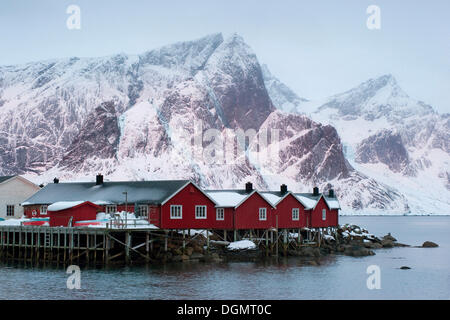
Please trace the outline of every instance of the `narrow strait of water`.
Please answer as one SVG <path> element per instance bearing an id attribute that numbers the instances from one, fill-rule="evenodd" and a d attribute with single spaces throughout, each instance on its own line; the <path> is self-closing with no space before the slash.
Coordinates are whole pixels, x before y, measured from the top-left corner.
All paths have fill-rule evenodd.
<path id="1" fill-rule="evenodd" d="M 241 300 L 260 299 L 450 299 L 450 217 L 411 216 L 383 217 L 340 217 L 340 224 L 351 223 L 365 227 L 373 234 L 381 236 L 391 232 L 400 242 L 412 245 L 419 245 L 428 240 L 438 243 L 440 248 L 397 248 L 376 250 L 375 256 L 357 258 L 344 256 L 329 256 L 322 259 L 320 266 L 304 266 L 298 258 L 281 259 L 277 262 L 252 263 L 240 262 L 213 264 L 196 263 L 186 264 L 170 264 L 162 266 L 144 266 L 96 268 L 81 268 L 81 290 L 69 290 L 66 284 L 68 276 L 63 268 L 49 267 L 35 267 L 14 263 L 0 263 L 0 299 L 7 299 L 201 299 L 237 299 Z M 369 276 L 366 272 L 369 265 L 378 265 L 381 271 L 381 289 L 369 290 L 366 283 Z M 400 270 L 400 266 L 410 266 L 411 270 Z"/>

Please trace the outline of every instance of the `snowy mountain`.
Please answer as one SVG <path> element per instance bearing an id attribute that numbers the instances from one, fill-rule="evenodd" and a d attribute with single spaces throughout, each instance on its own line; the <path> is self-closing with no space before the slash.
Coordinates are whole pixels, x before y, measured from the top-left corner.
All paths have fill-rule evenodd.
<path id="1" fill-rule="evenodd" d="M 233 35 L 226 39 L 220 34 L 214 34 L 197 40 L 173 44 L 135 56 L 122 54 L 99 58 L 71 58 L 0 67 L 0 174 L 21 174 L 38 183 L 50 181 L 56 176 L 63 180 L 92 180 L 99 171 L 111 180 L 174 179 L 192 179 L 207 188 L 221 188 L 242 187 L 248 179 L 261 189 L 278 189 L 280 184 L 286 181 L 292 191 L 310 191 L 315 184 L 324 190 L 334 187 L 338 192 L 343 208 L 349 212 L 408 212 L 407 200 L 398 191 L 355 170 L 345 157 L 343 146 L 334 126 L 320 124 L 302 115 L 278 111 L 275 107 L 289 105 L 299 107 L 308 102 L 295 94 L 261 67 L 255 54 L 239 35 Z M 259 150 L 257 159 L 252 155 L 254 150 Z M 243 131 L 247 137 L 242 139 Z"/>
<path id="2" fill-rule="evenodd" d="M 310 101 L 295 108 L 294 113 L 305 114 L 314 120 L 335 127 L 343 142 L 345 157 L 355 169 L 396 191 L 407 199 L 408 206 L 413 213 L 418 214 L 434 213 L 439 214 L 450 214 L 450 127 L 449 114 L 440 115 L 430 106 L 421 101 L 414 100 L 405 93 L 392 75 L 385 75 L 378 78 L 369 80 L 350 90 L 321 101 Z"/>

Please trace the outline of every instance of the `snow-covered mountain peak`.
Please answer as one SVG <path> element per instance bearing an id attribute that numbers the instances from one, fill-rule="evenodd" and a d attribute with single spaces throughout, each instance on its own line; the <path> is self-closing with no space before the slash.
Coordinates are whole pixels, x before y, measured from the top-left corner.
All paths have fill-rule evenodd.
<path id="1" fill-rule="evenodd" d="M 141 64 L 145 64 L 158 65 L 169 69 L 173 68 L 178 69 L 184 69 L 190 73 L 194 74 L 199 69 L 203 67 L 213 52 L 223 43 L 224 39 L 222 33 L 216 33 L 191 41 L 179 42 L 146 52 L 140 56 L 140 60 Z"/>
<path id="2" fill-rule="evenodd" d="M 389 122 L 394 123 L 413 116 L 421 116 L 435 113 L 432 107 L 420 101 L 417 101 L 409 97 L 403 89 L 399 85 L 397 81 L 392 75 L 388 74 L 377 78 L 371 79 L 348 91 L 331 97 L 328 102 L 318 108 L 318 112 L 330 109 L 335 109 L 338 117 L 342 117 L 348 120 L 353 120 L 360 117 L 368 121 L 383 118 Z"/>

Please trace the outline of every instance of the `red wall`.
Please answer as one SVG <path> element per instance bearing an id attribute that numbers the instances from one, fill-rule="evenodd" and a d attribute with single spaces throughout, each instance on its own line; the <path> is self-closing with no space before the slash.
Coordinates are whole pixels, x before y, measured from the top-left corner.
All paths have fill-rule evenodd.
<path id="1" fill-rule="evenodd" d="M 255 193 L 249 198 L 235 210 L 235 229 L 267 229 L 273 227 L 273 217 L 275 209 L 257 193 Z M 259 208 L 267 208 L 267 221 L 259 221 Z"/>
<path id="2" fill-rule="evenodd" d="M 30 206 L 24 206 L 24 213 L 27 218 L 40 217 L 48 217 L 48 215 L 41 215 L 40 213 L 41 205 L 34 205 Z M 37 215 L 33 216 L 32 213 L 34 211 L 36 211 Z"/>
<path id="3" fill-rule="evenodd" d="M 70 218 L 73 217 L 73 222 L 87 220 L 95 220 L 97 212 L 101 210 L 101 208 L 90 204 L 84 204 L 65 210 L 53 212 L 49 210 L 50 223 L 49 223 L 51 227 L 63 226 L 67 228 Z"/>
<path id="4" fill-rule="evenodd" d="M 321 198 L 319 202 L 316 206 L 311 215 L 311 227 L 314 228 L 328 227 L 337 226 L 338 224 L 338 210 L 330 210 L 330 209 L 323 198 Z M 326 211 L 326 221 L 322 220 L 322 210 L 325 209 Z"/>
<path id="5" fill-rule="evenodd" d="M 161 220 L 160 221 L 161 211 L 161 206 L 151 205 L 149 207 L 149 222 L 154 225 L 160 228 Z"/>
<path id="6" fill-rule="evenodd" d="M 287 197 L 277 204 L 275 212 L 274 212 L 272 224 L 275 228 L 277 226 L 276 222 L 276 218 L 278 215 L 278 228 L 290 228 L 294 229 L 306 227 L 306 221 L 307 221 L 305 212 L 304 207 L 291 193 Z M 299 208 L 299 220 L 297 221 L 292 220 L 292 208 Z"/>
<path id="7" fill-rule="evenodd" d="M 216 215 L 215 204 L 211 200 L 192 184 L 189 184 L 161 207 L 161 219 L 160 228 L 165 229 L 213 229 L 220 225 L 227 225 L 229 219 L 224 222 L 220 221 L 216 221 Z M 171 205 L 182 205 L 182 219 L 170 219 L 170 209 Z M 195 219 L 195 205 L 203 205 L 207 206 L 207 219 Z"/>

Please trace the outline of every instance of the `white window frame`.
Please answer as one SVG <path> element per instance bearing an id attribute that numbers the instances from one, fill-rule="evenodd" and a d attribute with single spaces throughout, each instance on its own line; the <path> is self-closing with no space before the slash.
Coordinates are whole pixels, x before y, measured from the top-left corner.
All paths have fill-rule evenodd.
<path id="1" fill-rule="evenodd" d="M 170 219 L 182 219 L 182 205 L 171 205 L 170 208 Z M 173 211 L 176 210 L 179 209 L 178 212 Z"/>
<path id="2" fill-rule="evenodd" d="M 117 212 L 117 205 L 106 205 L 105 211 L 107 211 L 104 213 L 108 214 L 115 213 Z"/>
<path id="3" fill-rule="evenodd" d="M 223 208 L 217 208 L 216 211 L 216 220 L 219 221 L 224 221 L 225 215 L 225 209 Z"/>
<path id="4" fill-rule="evenodd" d="M 292 220 L 295 221 L 299 221 L 300 213 L 300 212 L 299 208 L 293 208 L 292 211 Z"/>
<path id="5" fill-rule="evenodd" d="M 325 221 L 326 219 L 326 209 L 323 209 L 322 212 L 322 220 Z"/>
<path id="6" fill-rule="evenodd" d="M 195 206 L 195 218 L 198 219 L 207 219 L 207 206 L 205 205 L 197 205 L 199 206 Z M 204 212 L 199 211 L 200 209 L 204 209 Z M 198 214 L 201 213 L 202 215 L 200 215 Z M 203 217 L 203 213 L 204 215 Z"/>
<path id="7" fill-rule="evenodd" d="M 149 206 L 147 205 L 139 205 L 138 208 L 138 214 L 139 218 L 148 218 L 149 216 Z M 143 213 L 144 210 L 144 215 Z"/>
<path id="8" fill-rule="evenodd" d="M 9 217 L 14 217 L 15 215 L 15 205 L 6 205 L 6 216 Z M 12 207 L 12 214 L 13 215 L 7 214 L 11 212 L 10 210 Z"/>
<path id="9" fill-rule="evenodd" d="M 48 213 L 48 206 L 46 205 L 42 205 L 40 208 L 40 215 L 47 215 Z"/>
<path id="10" fill-rule="evenodd" d="M 259 208 L 259 220 L 262 221 L 267 221 L 267 208 Z"/>

